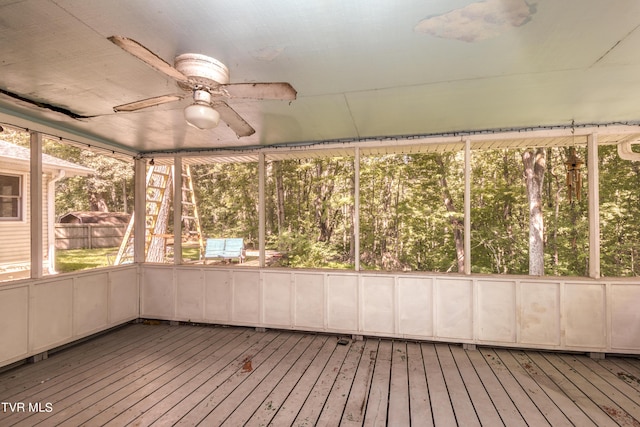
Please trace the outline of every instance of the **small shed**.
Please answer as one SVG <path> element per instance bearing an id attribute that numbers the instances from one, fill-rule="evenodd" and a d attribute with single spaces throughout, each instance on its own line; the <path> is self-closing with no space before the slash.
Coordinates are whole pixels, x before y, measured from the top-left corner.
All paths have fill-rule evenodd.
<path id="1" fill-rule="evenodd" d="M 132 215 L 124 212 L 77 211 L 73 211 L 60 216 L 55 226 L 56 249 L 77 249 L 84 248 L 88 249 L 97 248 L 116 247 L 120 245 Z"/>
<path id="2" fill-rule="evenodd" d="M 64 224 L 103 224 L 120 225 L 124 224 L 126 226 L 130 220 L 131 214 L 123 212 L 110 212 L 88 211 L 73 211 L 60 216 L 57 223 Z"/>

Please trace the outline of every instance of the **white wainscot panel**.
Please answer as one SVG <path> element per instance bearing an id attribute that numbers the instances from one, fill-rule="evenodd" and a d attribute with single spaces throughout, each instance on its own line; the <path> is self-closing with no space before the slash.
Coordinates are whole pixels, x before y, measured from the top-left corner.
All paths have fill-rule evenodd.
<path id="1" fill-rule="evenodd" d="M 319 273 L 315 274 L 311 273 L 299 273 L 294 273 L 295 299 L 295 326 L 305 328 L 321 329 L 325 327 L 324 310 L 325 305 L 324 290 L 324 273 Z"/>
<path id="2" fill-rule="evenodd" d="M 612 332 L 611 345 L 613 349 L 626 350 L 640 350 L 640 311 L 638 305 L 640 301 L 640 285 L 634 284 L 615 284 L 611 286 L 611 319 L 612 323 L 611 328 Z"/>
<path id="3" fill-rule="evenodd" d="M 363 329 L 363 333 L 394 333 L 394 285 L 395 281 L 394 277 L 374 276 L 362 276 L 362 291 Z"/>
<path id="4" fill-rule="evenodd" d="M 83 275 L 74 279 L 74 335 L 79 336 L 85 335 L 108 327 L 108 274 L 106 271 L 99 274 Z"/>
<path id="5" fill-rule="evenodd" d="M 478 330 L 478 338 L 484 341 L 515 343 L 516 339 L 516 282 L 506 281 L 477 280 L 478 306 L 478 317 L 479 321 Z"/>
<path id="6" fill-rule="evenodd" d="M 232 321 L 245 324 L 256 325 L 260 323 L 260 271 L 233 271 L 233 314 Z"/>
<path id="7" fill-rule="evenodd" d="M 327 297 L 328 327 L 333 330 L 358 331 L 358 277 L 353 275 L 329 274 L 327 277 Z"/>
<path id="8" fill-rule="evenodd" d="M 231 307 L 232 303 L 231 284 L 232 277 L 230 271 L 226 270 L 219 270 L 213 269 L 205 271 L 205 316 L 206 320 L 217 322 L 227 322 L 231 320 Z"/>
<path id="9" fill-rule="evenodd" d="M 154 317 L 170 319 L 174 317 L 175 294 L 174 277 L 174 269 L 160 267 L 150 266 L 144 268 L 142 288 L 142 317 Z"/>
<path id="10" fill-rule="evenodd" d="M 556 346 L 561 344 L 560 337 L 560 283 L 538 282 L 527 282 L 520 283 L 520 300 L 521 308 L 520 331 L 520 342 L 524 344 L 549 345 Z"/>
<path id="11" fill-rule="evenodd" d="M 605 286 L 604 284 L 566 283 L 564 291 L 564 306 L 566 319 L 565 328 L 565 344 L 569 346 L 595 348 L 604 348 L 606 345 L 606 323 L 604 306 Z"/>
<path id="12" fill-rule="evenodd" d="M 176 308 L 176 314 L 179 319 L 191 321 L 202 321 L 204 318 L 204 297 L 203 272 L 199 269 L 195 270 L 191 269 L 178 269 L 176 273 L 176 291 L 177 295 Z"/>
<path id="13" fill-rule="evenodd" d="M 409 335 L 420 335 L 426 337 L 433 337 L 433 278 L 425 278 L 400 277 L 398 280 L 398 291 L 399 333 Z"/>
<path id="14" fill-rule="evenodd" d="M 28 320 L 29 288 L 26 286 L 6 289 L 0 289 L 0 367 L 4 364 L 3 362 L 26 354 L 28 350 Z"/>
<path id="15" fill-rule="evenodd" d="M 63 280 L 39 283 L 32 286 L 32 291 L 30 309 L 31 320 L 30 325 L 32 341 L 30 350 L 35 352 L 46 349 L 69 340 L 72 336 L 73 279 L 70 278 Z"/>
<path id="16" fill-rule="evenodd" d="M 471 280 L 459 279 L 450 279 L 436 278 L 436 305 L 437 309 L 436 318 L 436 336 L 444 338 L 469 339 L 473 339 L 473 288 Z"/>
<path id="17" fill-rule="evenodd" d="M 267 325 L 292 327 L 291 305 L 292 297 L 292 274 L 284 272 L 271 272 L 265 271 L 263 274 L 263 322 Z"/>
<path id="18" fill-rule="evenodd" d="M 119 269 L 110 271 L 109 276 L 110 287 L 109 298 L 109 309 L 110 323 L 115 324 L 133 319 L 139 317 L 139 294 L 137 282 L 137 268 L 128 268 L 126 269 Z"/>

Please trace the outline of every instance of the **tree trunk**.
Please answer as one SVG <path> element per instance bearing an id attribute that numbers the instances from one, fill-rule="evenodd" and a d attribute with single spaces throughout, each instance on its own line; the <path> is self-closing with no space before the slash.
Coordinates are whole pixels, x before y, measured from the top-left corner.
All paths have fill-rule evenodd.
<path id="1" fill-rule="evenodd" d="M 350 222 L 349 225 L 349 261 L 355 263 L 356 255 L 356 249 L 355 226 L 356 219 L 355 202 L 355 194 L 356 190 L 355 181 L 355 173 L 351 181 L 351 194 L 353 198 L 354 202 L 350 204 L 349 209 Z"/>
<path id="2" fill-rule="evenodd" d="M 279 236 L 282 233 L 285 222 L 285 200 L 284 191 L 282 166 L 281 162 L 277 161 L 273 163 L 273 171 L 275 176 L 277 209 L 277 220 L 278 232 Z"/>
<path id="3" fill-rule="evenodd" d="M 544 148 L 538 148 L 534 150 L 527 150 L 523 152 L 522 157 L 524 168 L 524 175 L 527 193 L 529 208 L 529 275 L 544 275 L 544 224 L 542 210 L 542 196 L 544 176 L 546 165 L 546 158 Z"/>
<path id="4" fill-rule="evenodd" d="M 319 229 L 318 242 L 330 242 L 333 231 L 332 217 L 330 209 L 330 200 L 335 185 L 333 181 L 327 179 L 331 172 L 330 165 L 325 168 L 322 162 L 316 163 L 316 175 L 317 183 L 315 187 L 316 194 L 314 203 L 315 207 L 315 218 Z"/>
<path id="5" fill-rule="evenodd" d="M 172 185 L 173 181 L 170 174 L 166 179 L 165 187 L 163 197 L 159 200 L 158 213 L 153 230 L 149 230 L 147 225 L 146 233 L 152 233 L 145 259 L 148 262 L 165 262 L 166 242 L 165 236 L 168 229 L 168 223 L 172 197 Z M 158 172 L 167 173 L 171 170 L 169 166 L 156 166 Z M 160 187 L 164 185 L 160 182 L 154 182 L 150 184 Z M 149 203 L 147 200 L 145 208 L 149 209 Z M 159 189 L 154 189 L 153 191 L 159 192 Z M 161 180 L 160 177 L 155 179 Z"/>
<path id="6" fill-rule="evenodd" d="M 442 189 L 443 200 L 446 208 L 449 213 L 449 220 L 453 229 L 456 250 L 458 273 L 465 273 L 465 259 L 463 233 L 463 221 L 455 215 L 457 212 L 451 196 L 446 178 L 446 169 L 442 155 L 436 155 L 435 160 L 439 167 L 440 171 L 439 181 Z"/>
<path id="7" fill-rule="evenodd" d="M 94 193 L 90 193 L 89 197 L 90 205 L 90 210 L 100 212 L 109 212 L 109 209 L 107 203 L 103 194 Z"/>
<path id="8" fill-rule="evenodd" d="M 126 180 L 122 180 L 122 188 L 123 208 L 123 212 L 127 213 L 128 211 L 127 197 L 126 184 Z"/>

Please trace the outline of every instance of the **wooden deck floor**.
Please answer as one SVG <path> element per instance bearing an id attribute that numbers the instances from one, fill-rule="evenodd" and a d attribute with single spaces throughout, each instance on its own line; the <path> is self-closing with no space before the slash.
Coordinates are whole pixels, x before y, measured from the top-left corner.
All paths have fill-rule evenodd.
<path id="1" fill-rule="evenodd" d="M 68 425 L 73 426 L 175 425 L 328 426 L 345 425 L 434 426 L 520 426 L 567 425 L 588 426 L 640 426 L 640 359 L 612 357 L 597 361 L 581 355 L 484 348 L 468 352 L 458 345 L 410 342 L 381 339 L 349 340 L 343 346 L 335 336 L 269 330 L 261 333 L 248 328 L 132 324 L 60 352 L 40 362 L 21 366 L 0 374 L 0 426 Z"/>

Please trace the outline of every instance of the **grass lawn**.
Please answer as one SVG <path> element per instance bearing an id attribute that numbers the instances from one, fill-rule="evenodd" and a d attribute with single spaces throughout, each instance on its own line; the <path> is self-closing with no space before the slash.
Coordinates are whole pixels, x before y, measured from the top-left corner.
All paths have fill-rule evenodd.
<path id="1" fill-rule="evenodd" d="M 111 247 L 109 248 L 87 249 L 56 250 L 56 270 L 60 273 L 66 273 L 75 271 L 107 266 L 112 264 L 116 257 L 119 247 Z M 183 248 L 183 259 L 195 260 L 199 260 L 199 249 L 191 247 Z"/>
<path id="2" fill-rule="evenodd" d="M 110 248 L 60 250 L 56 251 L 56 270 L 61 273 L 65 273 L 75 271 L 100 267 L 104 267 L 109 265 L 109 256 L 112 263 L 118 251 L 119 247 L 112 247 Z"/>

